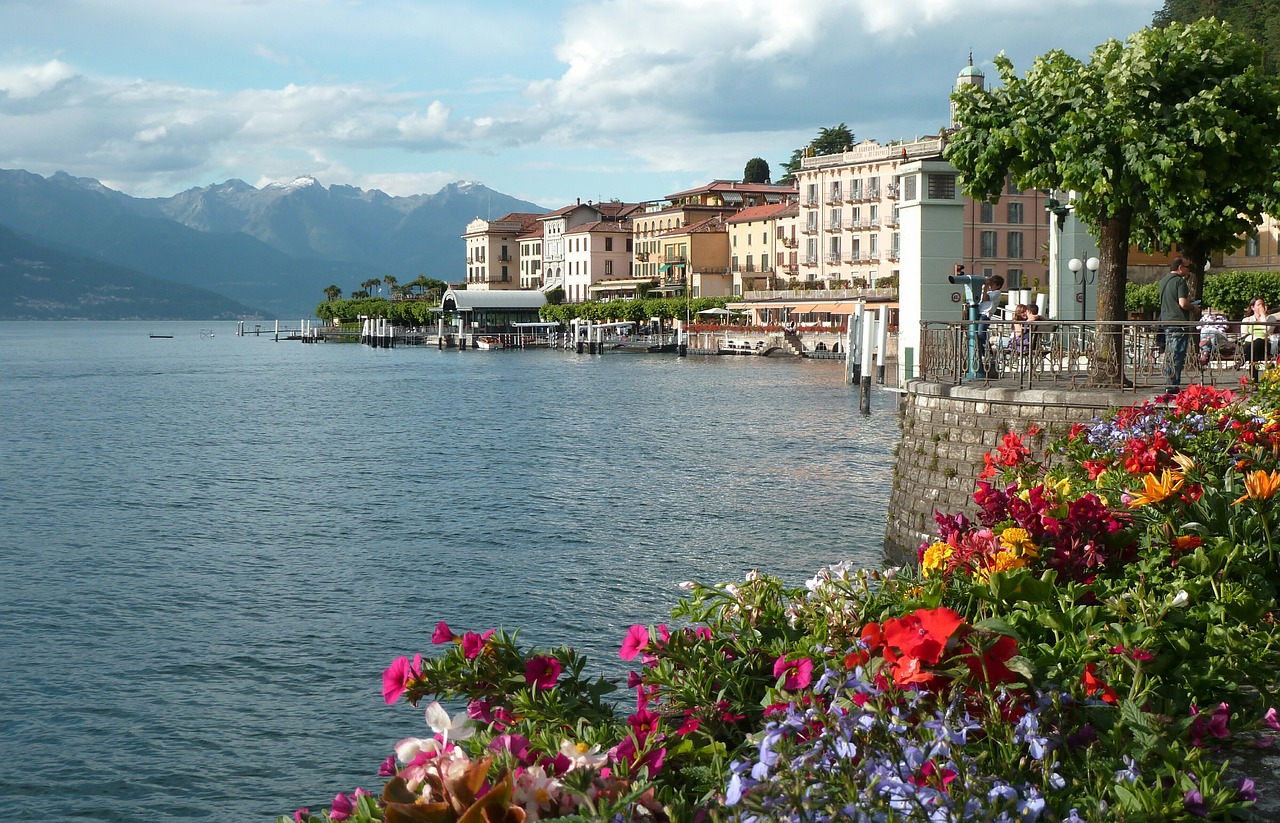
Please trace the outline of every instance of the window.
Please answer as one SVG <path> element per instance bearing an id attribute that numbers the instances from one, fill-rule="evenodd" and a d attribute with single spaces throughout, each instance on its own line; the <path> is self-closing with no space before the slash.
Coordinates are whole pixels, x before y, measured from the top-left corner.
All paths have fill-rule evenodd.
<path id="1" fill-rule="evenodd" d="M 879 250 L 878 245 L 879 234 L 871 234 L 869 241 L 869 253 L 872 259 L 877 258 Z"/>
<path id="2" fill-rule="evenodd" d="M 818 215 L 816 211 L 809 211 L 806 215 L 806 229 L 809 231 L 816 231 L 817 227 Z"/>
<path id="3" fill-rule="evenodd" d="M 508 266 L 504 264 L 501 268 L 501 278 L 503 282 L 508 282 L 510 278 L 509 279 Z"/>
<path id="4" fill-rule="evenodd" d="M 731 270 L 735 272 L 739 270 L 739 262 L 738 258 L 735 254 L 731 259 Z"/>
<path id="5" fill-rule="evenodd" d="M 985 224 L 994 223 L 994 205 L 990 203 L 984 202 L 980 204 L 980 212 L 979 221 Z"/>
<path id="6" fill-rule="evenodd" d="M 1009 268 L 1006 273 L 1006 288 L 1015 289 L 1021 289 L 1025 287 L 1023 280 L 1023 270 L 1019 268 Z"/>
<path id="7" fill-rule="evenodd" d="M 903 199 L 909 201 L 914 201 L 917 196 L 917 175 L 909 175 L 903 178 L 904 183 L 903 190 Z"/>
<path id="8" fill-rule="evenodd" d="M 769 232 L 766 231 L 762 232 L 762 244 L 767 244 L 768 240 L 768 233 Z"/>
<path id="9" fill-rule="evenodd" d="M 1024 221 L 1024 204 L 1020 202 L 1011 202 L 1007 203 L 1007 222 L 1011 224 L 1022 224 Z"/>
<path id="10" fill-rule="evenodd" d="M 1260 256 L 1260 240 L 1257 235 L 1253 235 L 1246 238 L 1245 249 L 1245 256 L 1250 257 L 1256 257 Z"/>
<path id="11" fill-rule="evenodd" d="M 627 251 L 631 251 L 631 239 L 629 236 L 627 239 Z"/>
<path id="12" fill-rule="evenodd" d="M 829 251 L 829 256 L 831 260 L 836 261 L 839 259 L 841 248 L 841 237 L 837 235 L 830 238 Z"/>
<path id="13" fill-rule="evenodd" d="M 830 200 L 837 201 L 841 199 L 841 184 L 839 181 L 831 182 L 830 191 Z"/>
<path id="14" fill-rule="evenodd" d="M 832 208 L 829 213 L 829 217 L 828 230 L 839 230 L 842 216 L 842 210 L 839 208 Z"/>
<path id="15" fill-rule="evenodd" d="M 768 254 L 762 254 L 760 259 L 761 269 L 759 269 L 763 272 L 769 270 L 769 258 Z"/>
<path id="16" fill-rule="evenodd" d="M 1023 250 L 1023 232 L 1019 231 L 1009 231 L 1007 241 L 1007 257 L 1014 259 L 1020 259 L 1024 257 Z"/>
<path id="17" fill-rule="evenodd" d="M 605 251 L 608 252 L 613 250 L 613 237 L 605 237 Z"/>
<path id="18" fill-rule="evenodd" d="M 869 212 L 870 222 L 872 226 L 877 226 L 879 223 L 879 216 L 878 205 L 870 205 Z"/>
<path id="19" fill-rule="evenodd" d="M 806 203 L 812 205 L 817 199 L 817 183 L 811 183 L 807 185 L 807 190 Z"/>
<path id="20" fill-rule="evenodd" d="M 932 200 L 954 200 L 956 191 L 956 174 L 931 173 L 927 175 L 928 181 L 928 198 Z"/>
<path id="21" fill-rule="evenodd" d="M 1007 179 L 1007 193 L 1012 195 L 1021 194 L 1021 189 L 1018 188 L 1010 175 Z"/>
<path id="22" fill-rule="evenodd" d="M 747 236 L 747 244 L 749 247 L 752 243 L 752 236 L 749 232 L 746 236 Z"/>
<path id="23" fill-rule="evenodd" d="M 867 196 L 870 197 L 880 197 L 879 188 L 879 177 L 871 177 L 868 179 Z"/>
<path id="24" fill-rule="evenodd" d="M 852 208 L 852 216 L 851 218 L 853 227 L 859 227 L 861 223 L 861 208 L 857 206 Z"/>
<path id="25" fill-rule="evenodd" d="M 613 260 L 607 258 L 604 262 L 604 273 L 606 277 L 613 275 Z"/>
<path id="26" fill-rule="evenodd" d="M 812 237 L 807 238 L 806 249 L 806 261 L 814 264 L 817 260 L 817 239 Z"/>
<path id="27" fill-rule="evenodd" d="M 981 239 L 980 256 L 986 258 L 993 258 L 997 256 L 997 240 L 995 231 L 983 231 L 981 234 Z"/>
<path id="28" fill-rule="evenodd" d="M 857 261 L 861 259 L 861 247 L 860 238 L 854 236 L 851 241 L 851 259 Z"/>

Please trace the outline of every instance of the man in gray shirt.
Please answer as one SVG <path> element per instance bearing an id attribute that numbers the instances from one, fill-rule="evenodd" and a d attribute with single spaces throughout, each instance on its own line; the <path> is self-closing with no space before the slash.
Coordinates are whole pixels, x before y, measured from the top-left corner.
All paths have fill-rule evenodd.
<path id="1" fill-rule="evenodd" d="M 1158 332 L 1164 336 L 1166 357 L 1165 368 L 1167 381 L 1165 391 L 1169 394 L 1177 393 L 1181 387 L 1181 376 L 1188 346 L 1188 329 L 1184 324 L 1190 319 L 1189 312 L 1192 304 L 1185 278 L 1190 270 L 1188 261 L 1182 257 L 1175 257 L 1171 263 L 1171 271 L 1159 281 L 1160 321 L 1172 325 L 1163 326 Z"/>

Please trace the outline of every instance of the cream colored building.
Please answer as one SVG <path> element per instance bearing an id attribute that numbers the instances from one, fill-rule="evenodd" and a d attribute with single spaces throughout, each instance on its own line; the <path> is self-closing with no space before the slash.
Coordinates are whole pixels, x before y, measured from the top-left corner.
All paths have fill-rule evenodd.
<path id="1" fill-rule="evenodd" d="M 534 229 L 517 237 L 519 244 L 520 288 L 525 290 L 540 289 L 543 283 L 542 272 L 542 262 L 543 232 L 545 224 L 540 220 L 535 222 Z"/>
<path id="2" fill-rule="evenodd" d="M 747 291 L 782 288 L 792 275 L 797 259 L 796 219 L 799 209 L 794 202 L 748 207 L 725 220 L 730 248 L 730 271 L 732 275 L 732 294 L 739 297 Z"/>
<path id="3" fill-rule="evenodd" d="M 466 245 L 466 283 L 468 289 L 481 290 L 515 290 L 520 288 L 519 238 L 532 231 L 540 215 L 527 213 L 511 213 L 495 220 L 490 221 L 478 218 L 468 223 L 463 237 Z"/>

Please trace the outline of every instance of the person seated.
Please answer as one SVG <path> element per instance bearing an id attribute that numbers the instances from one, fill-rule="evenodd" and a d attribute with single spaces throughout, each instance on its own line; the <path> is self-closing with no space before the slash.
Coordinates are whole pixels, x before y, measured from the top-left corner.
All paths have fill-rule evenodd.
<path id="1" fill-rule="evenodd" d="M 1222 350 L 1227 344 L 1227 330 L 1228 318 L 1221 310 L 1211 306 L 1206 309 L 1199 323 L 1199 342 L 1200 362 L 1202 366 L 1207 365 L 1212 358 L 1213 352 Z"/>
<path id="2" fill-rule="evenodd" d="M 1012 336 L 1008 345 L 1010 351 L 1020 354 L 1024 354 L 1029 351 L 1030 343 L 1030 328 L 1028 306 L 1023 304 L 1018 304 L 1015 308 L 1013 313 Z"/>
<path id="3" fill-rule="evenodd" d="M 1255 364 L 1269 359 L 1269 337 L 1277 323 L 1268 313 L 1266 304 L 1262 297 L 1258 296 L 1250 301 L 1250 312 L 1241 319 L 1240 326 L 1245 357 L 1250 363 Z"/>
<path id="4" fill-rule="evenodd" d="M 1040 314 L 1038 304 L 1027 304 L 1027 321 L 1032 322 L 1044 321 L 1048 319 Z"/>

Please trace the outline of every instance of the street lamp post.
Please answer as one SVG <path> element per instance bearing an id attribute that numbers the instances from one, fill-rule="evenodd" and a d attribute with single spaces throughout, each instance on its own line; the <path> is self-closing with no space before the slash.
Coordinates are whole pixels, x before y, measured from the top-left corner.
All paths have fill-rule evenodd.
<path id="1" fill-rule="evenodd" d="M 1075 297 L 1081 308 L 1081 320 L 1087 319 L 1087 287 L 1089 283 L 1095 281 L 1100 262 L 1097 257 L 1090 257 L 1083 262 L 1078 258 L 1072 258 L 1068 263 L 1068 267 L 1073 276 L 1073 283 L 1081 288 Z"/>

